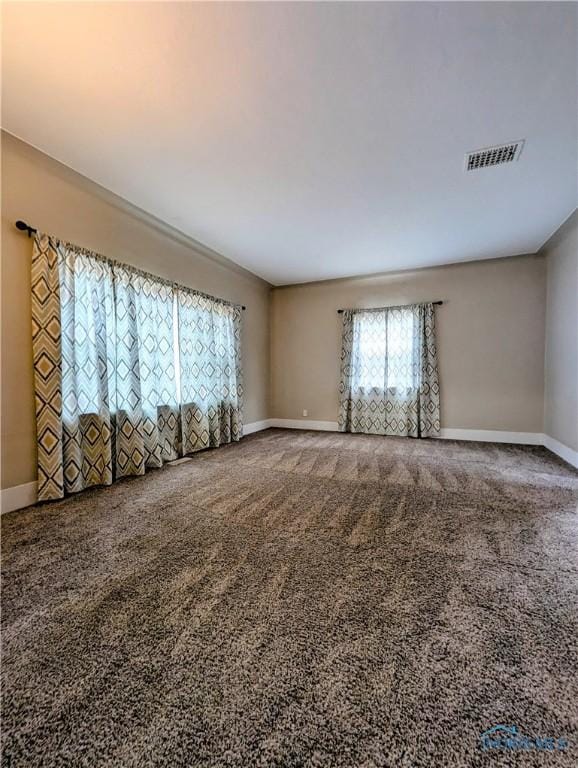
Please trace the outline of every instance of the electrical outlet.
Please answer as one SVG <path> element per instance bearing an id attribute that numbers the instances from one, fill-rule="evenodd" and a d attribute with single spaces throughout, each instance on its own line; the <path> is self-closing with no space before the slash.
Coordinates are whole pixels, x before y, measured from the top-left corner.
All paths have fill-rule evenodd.
<path id="1" fill-rule="evenodd" d="M 306 409 L 305 408 L 302 412 L 303 417 L 307 417 L 308 415 L 308 410 Z"/>

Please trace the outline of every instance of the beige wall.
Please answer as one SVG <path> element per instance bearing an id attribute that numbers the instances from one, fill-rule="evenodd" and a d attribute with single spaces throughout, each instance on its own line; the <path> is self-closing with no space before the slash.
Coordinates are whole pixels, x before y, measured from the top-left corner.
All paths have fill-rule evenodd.
<path id="1" fill-rule="evenodd" d="M 304 409 L 308 410 L 308 420 L 337 421 L 341 323 L 337 308 L 379 306 L 442 299 L 445 305 L 436 308 L 441 392 L 442 427 L 542 433 L 543 420 L 544 340 L 546 272 L 544 256 L 525 256 L 370 277 L 331 281 L 272 289 L 272 417 L 299 420 Z"/>
<path id="2" fill-rule="evenodd" d="M 578 209 L 543 248 L 547 262 L 547 291 L 545 367 L 544 433 L 572 449 L 578 451 Z"/>
<path id="3" fill-rule="evenodd" d="M 245 384 L 245 423 L 267 418 L 269 409 L 269 285 L 221 257 L 209 258 L 190 241 L 91 182 L 8 135 L 2 133 L 2 286 L 1 371 L 2 403 L 1 436 L 2 454 L 0 487 L 5 488 L 36 480 L 35 431 L 30 321 L 30 268 L 31 242 L 14 228 L 14 222 L 20 218 L 40 229 L 98 252 L 219 297 L 245 304 L 247 309 L 243 316 L 243 345 Z"/>

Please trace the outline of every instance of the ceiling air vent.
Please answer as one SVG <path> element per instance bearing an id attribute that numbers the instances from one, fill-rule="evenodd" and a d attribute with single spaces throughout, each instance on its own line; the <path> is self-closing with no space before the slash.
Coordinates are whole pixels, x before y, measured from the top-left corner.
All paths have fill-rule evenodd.
<path id="1" fill-rule="evenodd" d="M 523 139 L 518 141 L 477 150 L 466 154 L 466 170 L 471 171 L 512 162 L 519 159 L 524 143 Z"/>

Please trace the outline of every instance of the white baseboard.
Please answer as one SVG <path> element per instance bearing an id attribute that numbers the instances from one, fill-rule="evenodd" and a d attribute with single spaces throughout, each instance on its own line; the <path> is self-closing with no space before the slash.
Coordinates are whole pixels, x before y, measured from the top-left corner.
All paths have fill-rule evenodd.
<path id="1" fill-rule="evenodd" d="M 446 439 L 470 441 L 494 442 L 518 444 L 543 445 L 543 435 L 539 433 L 519 432 L 512 432 L 497 430 L 445 429 L 441 430 L 440 439 Z M 269 426 L 278 428 L 329 431 L 338 431 L 338 423 L 330 421 L 318 421 L 303 419 L 269 419 Z"/>
<path id="2" fill-rule="evenodd" d="M 29 506 L 36 503 L 37 499 L 37 482 L 31 482 L 24 484 L 7 488 L 0 491 L 0 514 L 6 513 Z"/>
<path id="3" fill-rule="evenodd" d="M 311 430 L 320 431 L 338 431 L 338 423 L 330 421 L 318 421 L 303 419 L 274 419 L 269 420 L 271 428 L 272 427 L 291 429 Z"/>
<path id="4" fill-rule="evenodd" d="M 543 445 L 549 450 L 576 468 L 578 468 L 578 451 L 572 449 L 548 435 L 543 435 Z"/>
<path id="5" fill-rule="evenodd" d="M 498 430 L 490 430 L 442 428 L 440 438 L 445 439 L 469 441 L 490 442 L 532 445 L 543 445 L 543 435 L 540 433 L 526 432 L 514 432 Z"/>
<path id="6" fill-rule="evenodd" d="M 270 428 L 272 426 L 270 418 L 263 420 L 243 425 L 243 436 L 244 436 L 260 431 Z"/>

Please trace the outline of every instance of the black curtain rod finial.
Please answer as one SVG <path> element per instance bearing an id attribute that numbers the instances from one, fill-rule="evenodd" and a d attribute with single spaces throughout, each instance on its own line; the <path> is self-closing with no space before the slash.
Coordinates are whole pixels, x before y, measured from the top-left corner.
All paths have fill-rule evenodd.
<path id="1" fill-rule="evenodd" d="M 22 231 L 27 232 L 29 238 L 38 231 L 29 225 L 25 222 L 21 220 L 17 220 L 15 225 L 18 230 Z"/>

